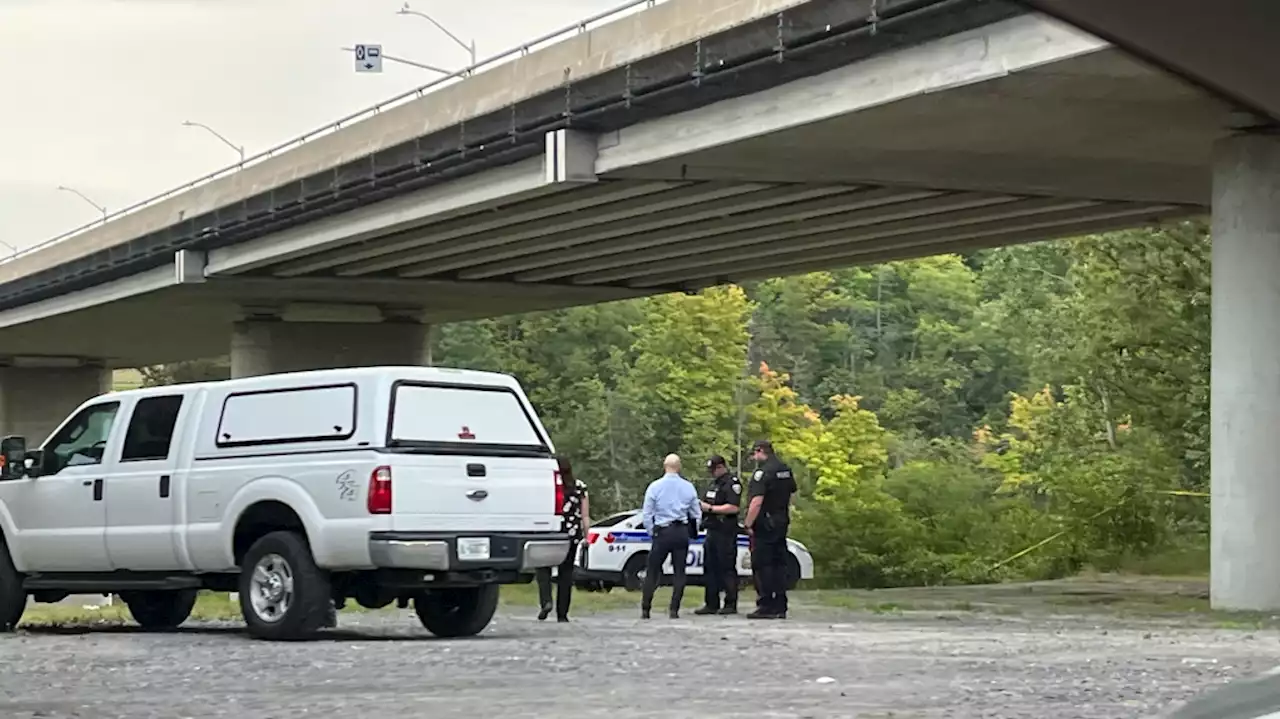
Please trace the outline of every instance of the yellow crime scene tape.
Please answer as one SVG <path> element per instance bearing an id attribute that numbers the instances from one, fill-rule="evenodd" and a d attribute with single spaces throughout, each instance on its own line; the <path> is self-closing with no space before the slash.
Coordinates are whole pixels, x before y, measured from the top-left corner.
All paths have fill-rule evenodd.
<path id="1" fill-rule="evenodd" d="M 1070 530 L 1062 530 L 1026 548 L 1003 560 L 992 565 L 989 569 L 994 570 L 1020 558 L 1068 534 Z M 1210 493 L 1185 490 L 1162 490 L 1154 493 L 1171 496 L 1180 496 L 1210 498 Z M 1121 502 L 1113 506 L 1102 510 L 1090 516 L 1086 521 L 1090 521 L 1122 507 L 1125 502 Z"/>

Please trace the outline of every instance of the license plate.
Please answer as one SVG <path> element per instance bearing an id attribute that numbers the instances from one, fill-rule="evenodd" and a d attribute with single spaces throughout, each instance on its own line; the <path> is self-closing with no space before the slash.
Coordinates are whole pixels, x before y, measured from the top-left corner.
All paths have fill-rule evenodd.
<path id="1" fill-rule="evenodd" d="M 488 560 L 490 557 L 490 539 L 486 537 L 478 538 L 459 538 L 457 542 L 457 553 L 460 561 L 465 561 Z"/>

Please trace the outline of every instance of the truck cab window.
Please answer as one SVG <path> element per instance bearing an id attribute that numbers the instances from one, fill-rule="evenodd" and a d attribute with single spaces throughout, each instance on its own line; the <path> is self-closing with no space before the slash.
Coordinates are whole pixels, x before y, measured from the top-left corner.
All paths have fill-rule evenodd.
<path id="1" fill-rule="evenodd" d="M 44 449 L 52 454 L 54 458 L 51 463 L 52 474 L 68 466 L 93 465 L 101 463 L 107 441 L 119 408 L 119 402 L 107 402 L 86 407 L 64 426 L 46 444 Z"/>
<path id="2" fill-rule="evenodd" d="M 168 395 L 157 397 L 151 397 L 140 400 L 134 408 L 128 427 L 121 455 L 121 461 L 135 461 L 162 460 L 168 457 L 178 416 L 183 402 L 183 395 Z"/>

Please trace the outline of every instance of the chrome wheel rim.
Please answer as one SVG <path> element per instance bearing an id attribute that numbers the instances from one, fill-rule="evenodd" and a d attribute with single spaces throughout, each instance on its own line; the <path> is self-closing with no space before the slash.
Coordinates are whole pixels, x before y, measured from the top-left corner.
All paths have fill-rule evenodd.
<path id="1" fill-rule="evenodd" d="M 281 621 L 287 613 L 292 603 L 294 592 L 294 580 L 291 567 L 285 559 L 277 554 L 268 554 L 259 559 L 254 568 L 251 578 L 250 597 L 252 606 L 257 617 L 266 623 L 275 623 Z"/>

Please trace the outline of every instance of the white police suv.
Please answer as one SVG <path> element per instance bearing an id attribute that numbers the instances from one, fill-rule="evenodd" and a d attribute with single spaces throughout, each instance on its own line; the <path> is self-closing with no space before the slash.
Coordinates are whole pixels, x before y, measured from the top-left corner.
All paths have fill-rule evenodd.
<path id="1" fill-rule="evenodd" d="M 651 537 L 643 526 L 639 509 L 609 516 L 592 524 L 585 542 L 580 546 L 575 562 L 575 584 L 582 589 L 608 591 L 618 585 L 633 592 L 639 590 L 645 577 L 647 560 L 651 545 Z M 788 588 L 794 588 L 800 579 L 813 579 L 813 560 L 807 548 L 798 541 L 788 538 Z M 701 585 L 703 580 L 705 530 L 691 543 L 686 559 L 688 584 Z M 738 549 L 736 567 L 742 584 L 749 584 L 752 578 L 751 559 L 745 530 L 740 527 L 737 539 Z M 672 575 L 671 561 L 664 562 L 664 575 Z"/>

